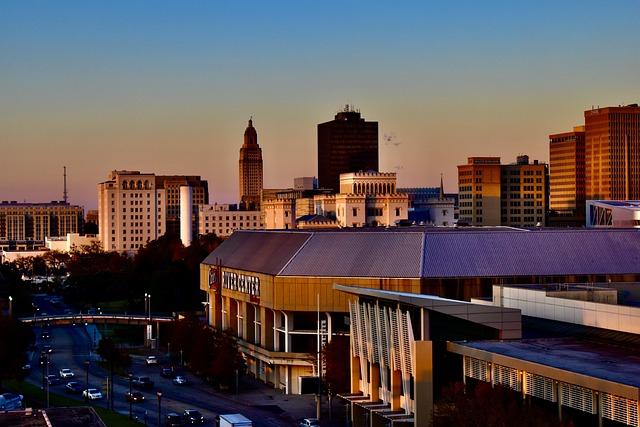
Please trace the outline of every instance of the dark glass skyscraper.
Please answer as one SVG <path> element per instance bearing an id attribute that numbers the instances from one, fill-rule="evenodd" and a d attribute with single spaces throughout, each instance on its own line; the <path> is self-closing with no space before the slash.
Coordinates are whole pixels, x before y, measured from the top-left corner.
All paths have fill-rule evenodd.
<path id="1" fill-rule="evenodd" d="M 344 173 L 373 170 L 379 172 L 378 145 L 378 123 L 365 121 L 361 116 L 360 112 L 347 105 L 344 109 L 336 114 L 334 121 L 318 124 L 318 179 L 320 188 L 332 189 L 336 192 L 339 191 L 339 175 Z"/>

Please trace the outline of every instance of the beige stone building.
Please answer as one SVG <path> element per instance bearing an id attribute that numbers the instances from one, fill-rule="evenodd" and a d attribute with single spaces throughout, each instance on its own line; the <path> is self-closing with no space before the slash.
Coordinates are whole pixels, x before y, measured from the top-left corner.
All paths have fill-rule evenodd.
<path id="1" fill-rule="evenodd" d="M 150 241 L 156 239 L 164 234 L 166 229 L 166 192 L 164 188 L 157 188 L 154 173 L 124 171 L 112 171 L 108 176 L 107 181 L 98 184 L 99 235 L 103 250 L 128 251 L 136 251 Z"/>
<path id="2" fill-rule="evenodd" d="M 241 204 L 247 209 L 260 209 L 261 196 L 263 185 L 263 167 L 262 152 L 258 142 L 256 129 L 253 126 L 251 118 L 244 134 L 244 142 L 240 150 L 239 159 L 239 195 Z"/>
<path id="3" fill-rule="evenodd" d="M 219 237 L 227 237 L 237 230 L 259 230 L 264 228 L 261 211 L 239 211 L 235 205 L 217 204 L 211 205 L 203 205 L 198 208 L 198 234 L 203 235 L 212 233 Z"/>

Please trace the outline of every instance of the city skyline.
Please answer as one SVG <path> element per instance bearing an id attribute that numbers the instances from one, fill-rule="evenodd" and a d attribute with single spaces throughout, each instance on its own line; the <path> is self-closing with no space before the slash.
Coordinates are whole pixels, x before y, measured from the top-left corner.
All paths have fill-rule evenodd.
<path id="1" fill-rule="evenodd" d="M 237 202 L 237 149 L 247 119 L 252 115 L 260 132 L 266 188 L 287 187 L 295 176 L 316 175 L 316 124 L 328 121 L 344 103 L 354 103 L 368 120 L 379 122 L 380 171 L 398 172 L 398 186 L 438 185 L 441 172 L 448 191 L 456 187 L 456 166 L 469 156 L 486 155 L 512 159 L 521 153 L 548 162 L 548 136 L 583 122 L 583 112 L 593 105 L 608 106 L 637 102 L 640 58 L 634 27 L 640 6 L 634 2 L 618 2 L 614 8 L 602 3 L 513 5 L 468 3 L 462 6 L 407 4 L 403 9 L 360 3 L 341 4 L 340 9 L 318 5 L 174 4 L 69 2 L 56 4 L 6 1 L 0 14 L 0 166 L 5 172 L 0 188 L 1 199 L 36 202 L 62 198 L 62 168 L 67 165 L 70 202 L 92 208 L 97 206 L 96 184 L 112 169 L 126 169 L 201 176 L 209 181 L 211 201 Z"/>

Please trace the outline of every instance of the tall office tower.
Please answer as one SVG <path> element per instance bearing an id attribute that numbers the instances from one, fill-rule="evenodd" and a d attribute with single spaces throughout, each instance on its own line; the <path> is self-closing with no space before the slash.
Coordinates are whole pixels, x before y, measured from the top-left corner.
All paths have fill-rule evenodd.
<path id="1" fill-rule="evenodd" d="M 517 157 L 516 163 L 501 165 L 501 225 L 506 226 L 531 228 L 538 225 L 542 226 L 546 225 L 546 215 L 548 208 L 548 166 L 535 160 L 530 164 L 528 156 L 522 155 Z"/>
<path id="2" fill-rule="evenodd" d="M 239 189 L 240 201 L 243 208 L 249 210 L 260 209 L 261 194 L 263 186 L 263 167 L 262 152 L 258 142 L 256 129 L 253 126 L 251 118 L 244 134 L 244 142 L 240 150 L 239 163 Z"/>
<path id="3" fill-rule="evenodd" d="M 500 206 L 501 184 L 500 157 L 469 157 L 467 165 L 458 165 L 459 212 L 459 223 L 466 223 L 470 225 L 477 225 L 496 226 L 501 224 L 501 213 Z"/>
<path id="4" fill-rule="evenodd" d="M 365 121 L 361 116 L 360 112 L 347 105 L 344 109 L 336 114 L 333 121 L 322 123 L 317 126 L 318 144 L 318 175 L 319 187 L 330 189 L 337 193 L 340 189 L 340 174 L 355 172 L 379 171 L 378 146 L 378 123 Z"/>
<path id="5" fill-rule="evenodd" d="M 573 131 L 549 135 L 550 166 L 549 179 L 550 184 L 549 189 L 549 225 L 558 226 L 583 226 L 585 219 L 585 126 L 575 126 Z"/>
<path id="6" fill-rule="evenodd" d="M 179 236 L 180 232 L 180 187 L 184 186 L 188 186 L 192 188 L 192 206 L 193 208 L 191 221 L 192 225 L 192 235 L 196 236 L 198 231 L 197 223 L 198 207 L 209 204 L 208 182 L 199 176 L 174 175 L 170 176 L 158 175 L 155 177 L 156 189 L 164 189 L 166 194 L 166 232 Z"/>
<path id="7" fill-rule="evenodd" d="M 585 111 L 585 146 L 586 198 L 590 200 L 635 200 L 640 199 L 640 108 L 637 103 L 625 106 L 600 108 Z"/>
<path id="8" fill-rule="evenodd" d="M 80 206 L 71 205 L 63 201 L 54 201 L 50 203 L 19 203 L 15 201 L 1 201 L 0 206 L 0 249 L 31 249 L 45 245 L 45 238 L 56 237 L 63 237 L 70 233 L 79 233 L 83 225 L 84 209 Z"/>
<path id="9" fill-rule="evenodd" d="M 112 171 L 108 176 L 107 181 L 98 184 L 98 191 L 99 233 L 102 248 L 107 251 L 136 251 L 150 241 L 156 239 L 165 233 L 166 215 L 166 189 L 156 187 L 156 176 L 152 173 L 142 173 L 138 171 Z"/>

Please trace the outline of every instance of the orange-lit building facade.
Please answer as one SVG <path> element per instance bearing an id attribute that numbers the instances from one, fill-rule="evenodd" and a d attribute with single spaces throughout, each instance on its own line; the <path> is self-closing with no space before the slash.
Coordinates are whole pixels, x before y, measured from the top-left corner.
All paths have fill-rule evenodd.
<path id="1" fill-rule="evenodd" d="M 625 200 L 640 199 L 640 108 L 637 103 L 626 106 L 599 108 L 585 111 L 585 144 L 586 200 Z"/>
<path id="2" fill-rule="evenodd" d="M 530 163 L 527 155 L 518 156 L 516 163 L 501 166 L 501 225 L 526 228 L 546 225 L 546 213 L 548 209 L 548 166 L 535 160 Z"/>
<path id="3" fill-rule="evenodd" d="M 549 205 L 550 209 L 549 225 L 566 226 L 579 226 L 584 225 L 585 211 L 585 126 L 575 126 L 573 131 L 549 135 L 550 169 L 549 175 L 550 187 Z"/>
<path id="4" fill-rule="evenodd" d="M 458 166 L 459 212 L 459 223 L 465 223 L 478 226 L 487 225 L 496 226 L 501 224 L 500 198 L 501 192 L 501 174 L 500 157 L 469 157 L 467 164 Z"/>

